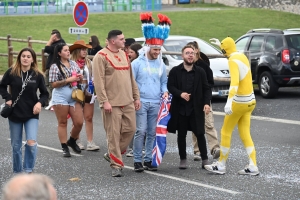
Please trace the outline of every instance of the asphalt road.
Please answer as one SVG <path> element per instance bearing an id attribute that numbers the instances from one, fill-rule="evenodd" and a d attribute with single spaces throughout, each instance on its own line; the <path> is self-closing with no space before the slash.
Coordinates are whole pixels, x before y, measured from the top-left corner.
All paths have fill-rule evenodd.
<path id="1" fill-rule="evenodd" d="M 133 168 L 133 159 L 124 156 L 125 167 L 124 172 L 125 177 L 117 178 L 111 177 L 111 170 L 108 163 L 103 159 L 103 155 L 107 150 L 106 140 L 99 108 L 95 108 L 94 126 L 95 142 L 102 148 L 97 152 L 83 151 L 81 155 L 63 159 L 56 130 L 57 124 L 54 112 L 43 110 L 40 117 L 40 122 L 38 140 L 40 146 L 36 165 L 35 172 L 49 175 L 55 182 L 55 186 L 58 192 L 59 199 L 108 199 L 112 200 L 119 199 L 170 199 L 174 200 L 185 199 L 274 199 L 300 199 L 300 168 L 299 164 L 300 154 L 300 135 L 299 131 L 300 123 L 299 111 L 300 107 L 299 101 L 300 93 L 300 88 L 281 89 L 278 98 L 269 100 L 263 99 L 257 93 L 257 106 L 254 112 L 251 126 L 252 136 L 256 146 L 258 166 L 261 174 L 255 177 L 237 175 L 237 171 L 245 167 L 248 161 L 246 152 L 239 138 L 237 130 L 232 135 L 232 146 L 227 165 L 227 173 L 223 175 L 212 174 L 205 170 L 201 169 L 201 162 L 193 161 L 192 146 L 188 145 L 188 170 L 178 170 L 179 159 L 176 141 L 176 135 L 170 133 L 167 137 L 167 151 L 157 172 L 134 173 Z M 11 150 L 9 136 L 8 124 L 6 119 L 0 118 L 1 129 L 0 140 L 0 182 L 1 188 L 7 180 L 13 176 L 12 171 Z M 219 133 L 223 122 L 222 110 L 226 102 L 226 98 L 213 98 L 213 107 L 215 111 L 215 126 Z M 84 129 L 81 136 L 82 142 L 87 143 Z M 187 143 L 191 144 L 191 138 L 190 133 L 187 138 Z M 208 161 L 213 162 L 211 155 Z M 68 127 L 70 131 L 71 120 Z"/>

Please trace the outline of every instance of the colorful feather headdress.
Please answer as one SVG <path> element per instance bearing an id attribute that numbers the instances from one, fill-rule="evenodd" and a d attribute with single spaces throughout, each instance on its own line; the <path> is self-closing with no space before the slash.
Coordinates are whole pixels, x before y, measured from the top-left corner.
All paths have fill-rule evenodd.
<path id="1" fill-rule="evenodd" d="M 154 25 L 154 20 L 152 16 L 152 13 L 141 13 L 140 15 L 140 19 L 142 23 L 142 31 L 146 40 L 145 43 L 151 47 L 159 47 L 163 45 L 165 39 L 167 39 L 169 35 L 171 23 L 171 21 L 167 16 L 162 14 L 158 14 L 159 22 L 157 26 Z"/>

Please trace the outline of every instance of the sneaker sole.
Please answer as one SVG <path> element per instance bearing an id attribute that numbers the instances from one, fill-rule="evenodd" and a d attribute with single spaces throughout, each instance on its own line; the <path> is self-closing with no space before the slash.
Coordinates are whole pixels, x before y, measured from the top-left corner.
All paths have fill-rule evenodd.
<path id="1" fill-rule="evenodd" d="M 144 168 L 140 168 L 142 169 L 134 169 L 135 172 L 143 172 L 144 170 Z"/>
<path id="2" fill-rule="evenodd" d="M 251 173 L 240 173 L 238 172 L 239 175 L 246 175 L 255 176 L 259 175 L 259 172 Z"/>
<path id="3" fill-rule="evenodd" d="M 211 169 L 206 167 L 205 165 L 204 168 L 210 172 L 212 172 L 218 174 L 224 175 L 226 173 L 224 172 L 212 170 Z"/>
<path id="4" fill-rule="evenodd" d="M 71 157 L 71 154 L 64 154 L 63 157 Z"/>
<path id="5" fill-rule="evenodd" d="M 152 168 L 144 167 L 144 170 L 153 171 L 157 171 L 157 168 Z"/>
<path id="6" fill-rule="evenodd" d="M 133 157 L 133 155 L 131 154 L 126 154 L 126 157 Z"/>
<path id="7" fill-rule="evenodd" d="M 87 148 L 87 151 L 96 151 L 100 150 L 100 148 Z"/>
<path id="8" fill-rule="evenodd" d="M 112 175 L 112 177 L 122 177 L 124 175 L 120 174 L 115 174 L 117 175 Z"/>
<path id="9" fill-rule="evenodd" d="M 201 158 L 194 158 L 194 161 L 201 161 Z"/>

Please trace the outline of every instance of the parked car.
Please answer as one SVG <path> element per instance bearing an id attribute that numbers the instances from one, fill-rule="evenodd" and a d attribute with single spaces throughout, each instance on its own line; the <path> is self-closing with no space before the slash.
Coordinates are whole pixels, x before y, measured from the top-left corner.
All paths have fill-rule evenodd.
<path id="1" fill-rule="evenodd" d="M 188 42 L 197 41 L 198 44 L 202 52 L 208 56 L 210 63 L 210 68 L 212 69 L 214 78 L 215 79 L 214 83 L 214 87 L 212 89 L 212 96 L 228 96 L 228 90 L 230 85 L 229 78 L 230 78 L 229 71 L 228 61 L 227 60 L 220 51 L 205 41 L 195 37 L 187 36 L 180 36 L 170 35 L 165 41 L 162 47 L 162 52 L 168 51 L 171 52 L 178 52 L 181 54 L 182 49 Z M 181 55 L 170 55 L 164 54 L 163 57 L 164 62 L 167 68 L 167 75 L 171 69 L 175 66 L 180 65 L 183 61 Z M 136 42 L 144 43 L 145 38 L 141 37 L 139 38 L 135 38 Z"/>
<path id="2" fill-rule="evenodd" d="M 251 63 L 251 69 L 253 82 L 258 84 L 260 94 L 265 98 L 269 98 L 276 97 L 279 87 L 283 87 L 300 86 L 300 28 L 295 28 L 293 29 L 280 30 L 278 29 L 257 29 L 249 30 L 247 33 L 236 40 L 237 51 L 245 52 L 249 55 L 249 59 Z"/>

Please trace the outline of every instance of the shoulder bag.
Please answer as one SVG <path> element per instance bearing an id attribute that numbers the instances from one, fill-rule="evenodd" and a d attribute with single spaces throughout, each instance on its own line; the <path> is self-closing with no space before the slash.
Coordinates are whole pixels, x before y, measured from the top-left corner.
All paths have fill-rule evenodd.
<path id="1" fill-rule="evenodd" d="M 77 87 L 73 89 L 72 94 L 72 99 L 73 99 L 78 102 L 82 104 L 83 106 L 85 102 L 85 97 L 84 92 Z M 64 69 L 62 67 L 58 67 L 61 68 L 62 75 L 66 77 L 64 78 L 68 78 L 67 74 L 66 74 Z M 71 84 L 70 85 L 72 88 Z"/>
<path id="2" fill-rule="evenodd" d="M 25 78 L 25 82 L 22 85 L 22 89 L 17 98 L 12 105 L 12 106 L 9 105 L 5 103 L 2 104 L 0 108 L 1 115 L 3 118 L 7 118 L 8 117 L 12 114 L 14 106 L 16 105 L 22 94 L 25 89 L 26 86 L 29 80 L 31 79 L 32 75 L 30 75 L 26 80 Z"/>

